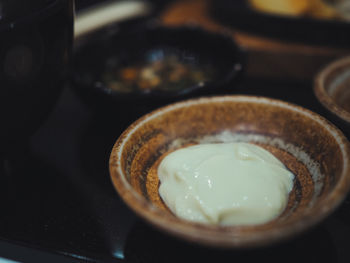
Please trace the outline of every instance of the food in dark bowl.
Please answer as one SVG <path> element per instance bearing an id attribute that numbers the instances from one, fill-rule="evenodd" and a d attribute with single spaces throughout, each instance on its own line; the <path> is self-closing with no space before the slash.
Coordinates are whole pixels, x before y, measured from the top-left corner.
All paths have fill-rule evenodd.
<path id="1" fill-rule="evenodd" d="M 110 89 L 117 92 L 125 93 L 138 92 L 142 93 L 157 92 L 174 92 L 184 90 L 189 87 L 202 85 L 215 77 L 215 68 L 209 64 L 205 65 L 197 65 L 188 61 L 183 61 L 177 53 L 170 49 L 159 48 L 159 49 L 150 50 L 146 55 L 145 59 L 137 63 L 133 66 L 119 67 L 121 68 L 115 71 L 115 65 L 111 65 L 105 72 L 103 76 L 103 81 L 107 86 Z"/>
<path id="2" fill-rule="evenodd" d="M 180 99 L 202 95 L 229 93 L 234 87 L 234 83 L 239 77 L 242 70 L 243 57 L 242 52 L 231 37 L 225 35 L 209 32 L 194 26 L 172 27 L 165 27 L 153 24 L 146 24 L 123 28 L 117 33 L 102 38 L 94 39 L 77 50 L 75 56 L 75 64 L 74 87 L 84 100 L 100 109 L 108 107 L 117 107 L 132 102 L 147 109 L 147 110 Z"/>

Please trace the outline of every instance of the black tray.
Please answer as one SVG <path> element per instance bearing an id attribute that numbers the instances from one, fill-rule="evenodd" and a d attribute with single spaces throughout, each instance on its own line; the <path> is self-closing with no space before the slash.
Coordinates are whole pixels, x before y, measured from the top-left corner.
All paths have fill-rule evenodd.
<path id="1" fill-rule="evenodd" d="M 28 145 L 23 145 L 17 150 L 15 155 L 2 161 L 1 190 L 0 239 L 0 256 L 7 257 L 25 262 L 68 262 L 215 262 L 248 262 L 252 261 L 275 262 L 295 262 L 299 260 L 317 262 L 350 262 L 350 243 L 346 240 L 350 235 L 350 202 L 346 200 L 336 213 L 317 227 L 293 240 L 269 248 L 238 251 L 226 251 L 203 248 L 181 242 L 157 231 L 136 217 L 123 203 L 113 188 L 109 178 L 108 165 L 109 154 L 115 141 L 122 130 L 134 120 L 121 112 L 110 112 L 110 114 L 96 114 L 83 104 L 68 87 L 49 119 L 36 133 Z M 323 110 L 314 97 L 310 83 L 285 83 L 262 80 L 243 79 L 234 93 L 261 95 L 282 99 L 301 105 L 324 115 Z"/>

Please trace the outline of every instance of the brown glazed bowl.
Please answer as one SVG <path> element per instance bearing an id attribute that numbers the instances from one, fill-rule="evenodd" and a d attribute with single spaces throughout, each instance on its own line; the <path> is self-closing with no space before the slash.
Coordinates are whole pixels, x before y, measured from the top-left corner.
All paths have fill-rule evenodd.
<path id="1" fill-rule="evenodd" d="M 222 248 L 239 248 L 256 247 L 271 244 L 291 237 L 315 225 L 335 210 L 345 197 L 348 192 L 350 184 L 350 153 L 349 142 L 339 130 L 324 118 L 306 109 L 281 101 L 262 97 L 240 96 L 220 96 L 207 98 L 194 99 L 177 103 L 158 109 L 134 122 L 117 140 L 110 157 L 110 172 L 112 181 L 117 191 L 125 202 L 134 212 L 159 229 L 190 242 Z M 241 141 L 256 143 L 270 151 L 278 158 L 296 175 L 293 189 L 286 209 L 277 219 L 262 225 L 244 226 L 217 226 L 188 222 L 176 217 L 166 208 L 158 194 L 157 166 L 164 155 L 175 149 L 194 143 L 226 142 Z"/>
<path id="2" fill-rule="evenodd" d="M 348 134 L 350 130 L 350 57 L 346 57 L 335 61 L 327 66 L 316 76 L 314 84 L 314 92 L 319 102 L 327 109 L 329 114 L 328 118 L 336 124 L 343 128 Z"/>

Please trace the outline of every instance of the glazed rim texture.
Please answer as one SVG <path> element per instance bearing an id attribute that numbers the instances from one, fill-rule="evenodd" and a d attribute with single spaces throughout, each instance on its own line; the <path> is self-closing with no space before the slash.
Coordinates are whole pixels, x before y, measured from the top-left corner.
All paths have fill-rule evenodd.
<path id="1" fill-rule="evenodd" d="M 346 57 L 333 62 L 327 66 L 316 76 L 314 86 L 314 92 L 317 98 L 323 106 L 336 115 L 350 124 L 350 113 L 342 108 L 331 95 L 337 92 L 337 88 L 345 81 L 350 79 L 350 57 Z"/>
<path id="2" fill-rule="evenodd" d="M 339 130 L 324 118 L 306 109 L 292 104 L 269 98 L 237 95 L 238 96 L 222 96 L 194 99 L 172 104 L 154 111 L 142 117 L 126 129 L 114 145 L 110 158 L 110 172 L 112 181 L 118 193 L 134 212 L 161 230 L 188 241 L 216 247 L 231 248 L 242 248 L 264 246 L 293 236 L 311 227 L 329 215 L 343 200 L 349 190 L 350 182 L 350 153 L 349 142 Z M 147 180 L 146 163 L 153 161 L 164 151 L 163 145 L 167 145 L 166 149 L 176 148 L 189 142 L 211 142 L 224 141 L 245 141 L 273 146 L 295 157 L 297 166 L 302 163 L 305 169 L 294 170 L 297 179 L 294 188 L 300 188 L 294 195 L 294 200 L 280 217 L 266 224 L 246 226 L 215 226 L 189 222 L 178 218 L 169 212 L 161 208 L 148 196 L 144 186 Z M 133 163 L 139 163 L 139 170 L 131 175 L 130 168 Z M 308 174 L 299 178 L 298 173 L 304 173 Z M 135 156 L 139 156 L 137 161 Z"/>

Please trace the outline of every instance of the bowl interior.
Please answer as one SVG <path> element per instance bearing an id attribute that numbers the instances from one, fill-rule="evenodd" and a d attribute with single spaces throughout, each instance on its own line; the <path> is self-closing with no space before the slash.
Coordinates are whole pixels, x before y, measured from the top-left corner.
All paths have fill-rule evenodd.
<path id="1" fill-rule="evenodd" d="M 321 71 L 316 78 L 314 90 L 317 98 L 327 109 L 349 124 L 350 124 L 350 88 L 349 90 L 350 82 L 350 56 L 336 61 L 327 66 L 324 70 Z"/>
<path id="2" fill-rule="evenodd" d="M 349 187 L 349 147 L 348 142 L 341 132 L 321 117 L 305 109 L 279 101 L 265 98 L 241 96 L 223 96 L 186 101 L 168 106 L 155 111 L 137 121 L 128 128 L 117 141 L 113 149 L 110 160 L 110 169 L 112 180 L 117 190 L 126 203 L 138 214 L 159 228 L 188 240 L 216 246 L 237 247 L 268 244 L 291 236 L 318 222 L 330 213 L 344 199 Z M 293 189 L 290 195 L 287 209 L 276 219 L 263 225 L 221 227 L 188 222 L 175 217 L 164 205 L 158 194 L 158 186 L 157 167 L 160 161 L 167 153 L 184 146 L 195 143 L 226 142 L 243 141 L 258 144 L 270 151 L 286 165 L 296 176 Z"/>
<path id="3" fill-rule="evenodd" d="M 76 72 L 75 81 L 77 85 L 84 89 L 92 89 L 119 100 L 145 98 L 158 99 L 181 96 L 191 93 L 214 93 L 219 92 L 219 87 L 226 87 L 238 74 L 242 68 L 242 55 L 232 38 L 218 34 L 210 33 L 195 27 L 180 27 L 172 28 L 150 25 L 144 26 L 139 25 L 125 28 L 107 39 L 97 39 L 91 43 L 79 49 L 76 54 L 75 65 Z M 176 60 L 176 65 L 184 65 L 189 72 L 204 72 L 203 77 L 188 82 L 184 81 L 172 86 L 181 88 L 166 89 L 169 85 L 161 85 L 156 89 L 146 89 L 142 88 L 122 90 L 115 84 L 116 89 L 111 89 L 107 79 L 113 75 L 121 83 L 127 83 L 117 73 L 119 69 L 146 67 L 149 63 L 158 62 L 165 64 L 170 63 L 168 58 Z M 134 87 L 142 86 L 139 81 Z M 163 77 L 161 84 L 169 77 Z"/>

